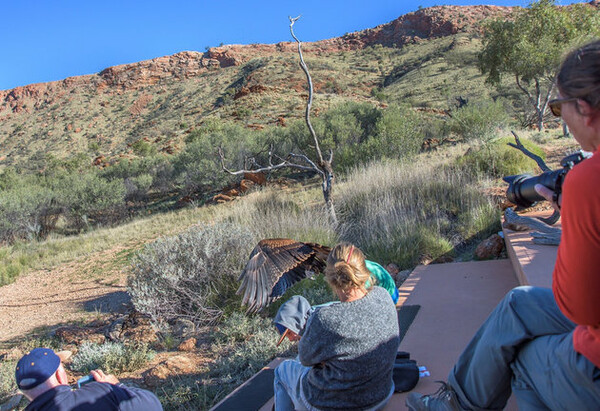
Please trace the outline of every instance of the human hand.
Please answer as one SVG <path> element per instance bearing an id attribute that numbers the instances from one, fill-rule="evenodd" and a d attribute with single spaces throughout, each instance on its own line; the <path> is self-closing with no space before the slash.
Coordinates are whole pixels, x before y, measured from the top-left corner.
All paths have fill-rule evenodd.
<path id="1" fill-rule="evenodd" d="M 550 202 L 552 206 L 556 211 L 560 211 L 560 208 L 562 197 L 563 196 L 559 195 L 558 200 L 558 205 L 557 203 L 553 201 L 554 191 L 545 186 L 541 184 L 535 184 L 534 188 L 536 192 Z"/>
<path id="2" fill-rule="evenodd" d="M 114 385 L 119 384 L 120 381 L 113 375 L 112 374 L 106 375 L 102 370 L 98 369 L 99 370 L 93 370 L 91 371 L 91 375 L 93 376 L 95 381 L 109 383 Z"/>

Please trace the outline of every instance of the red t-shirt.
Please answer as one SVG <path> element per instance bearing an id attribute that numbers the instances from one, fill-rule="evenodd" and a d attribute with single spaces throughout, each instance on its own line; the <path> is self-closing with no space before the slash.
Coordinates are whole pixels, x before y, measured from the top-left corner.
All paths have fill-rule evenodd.
<path id="1" fill-rule="evenodd" d="M 574 167 L 567 175 L 564 183 L 561 210 L 562 236 L 553 275 L 553 293 L 560 309 L 569 319 L 578 324 L 573 335 L 574 349 L 583 355 L 598 367 L 600 367 L 600 155 L 597 150 L 593 156 Z"/>

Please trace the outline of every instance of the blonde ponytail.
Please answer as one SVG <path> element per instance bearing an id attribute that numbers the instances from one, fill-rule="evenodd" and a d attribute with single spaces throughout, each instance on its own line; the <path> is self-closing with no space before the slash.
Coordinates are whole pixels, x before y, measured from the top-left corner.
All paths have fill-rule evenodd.
<path id="1" fill-rule="evenodd" d="M 325 278 L 331 287 L 343 291 L 347 291 L 353 288 L 365 288 L 365 283 L 370 279 L 371 275 L 370 271 L 366 268 L 364 255 L 361 250 L 349 243 L 340 243 L 333 248 L 328 257 L 325 272 Z"/>

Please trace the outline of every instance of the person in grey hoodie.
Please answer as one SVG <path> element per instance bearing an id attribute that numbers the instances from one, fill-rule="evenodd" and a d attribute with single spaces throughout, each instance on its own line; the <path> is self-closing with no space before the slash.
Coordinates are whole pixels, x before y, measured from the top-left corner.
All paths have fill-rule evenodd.
<path id="1" fill-rule="evenodd" d="M 311 313 L 310 304 L 301 297 L 293 299 L 281 308 L 275 322 L 300 336 L 298 360 L 287 360 L 281 363 L 274 372 L 275 410 L 378 410 L 383 408 L 393 393 L 392 371 L 399 342 L 399 333 L 395 307 L 386 290 L 376 286 L 366 289 L 365 284 L 371 275 L 366 267 L 363 252 L 351 244 L 343 243 L 333 248 L 328 258 L 325 273 L 326 280 L 341 302 L 315 307 Z"/>
<path id="2" fill-rule="evenodd" d="M 278 347 L 286 337 L 291 341 L 299 341 L 304 331 L 305 325 L 310 315 L 315 310 L 305 298 L 299 295 L 295 295 L 281 305 L 273 321 L 281 336 L 277 344 Z"/>

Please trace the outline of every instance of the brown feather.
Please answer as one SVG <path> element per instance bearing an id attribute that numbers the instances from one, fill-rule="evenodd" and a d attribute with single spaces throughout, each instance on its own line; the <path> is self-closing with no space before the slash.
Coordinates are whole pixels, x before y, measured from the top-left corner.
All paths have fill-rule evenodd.
<path id="1" fill-rule="evenodd" d="M 248 311 L 259 311 L 283 294 L 287 288 L 308 276 L 307 271 L 316 273 L 324 271 L 326 260 L 331 248 L 315 243 L 304 243 L 289 239 L 278 238 L 261 240 L 251 253 L 247 263 L 239 278 L 241 283 L 237 293 L 244 293 L 242 303 L 248 306 Z"/>

